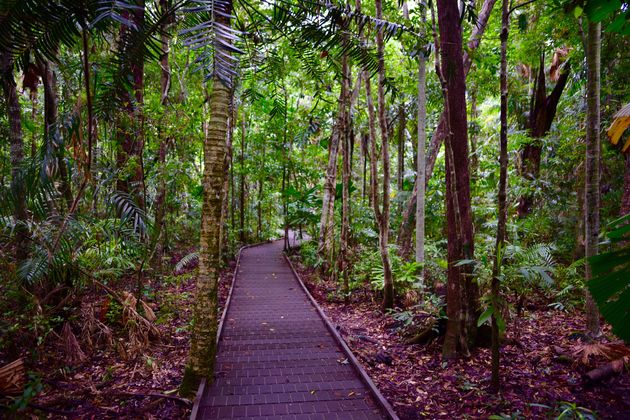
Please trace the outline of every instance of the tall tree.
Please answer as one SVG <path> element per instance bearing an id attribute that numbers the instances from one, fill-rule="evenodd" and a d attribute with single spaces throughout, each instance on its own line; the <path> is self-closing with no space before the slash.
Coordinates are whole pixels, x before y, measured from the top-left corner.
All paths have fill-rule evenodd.
<path id="1" fill-rule="evenodd" d="M 508 85 L 507 62 L 507 44 L 509 33 L 509 0 L 502 0 L 502 22 L 500 39 L 501 43 L 500 52 L 500 91 L 501 95 L 500 106 L 500 170 L 498 196 L 498 217 L 491 285 L 491 307 L 492 311 L 491 340 L 492 362 L 491 387 L 493 391 L 498 392 L 500 385 L 499 369 L 500 365 L 499 340 L 499 319 L 500 315 L 499 304 L 500 282 L 502 263 L 502 257 L 505 242 L 507 219 L 508 143 Z"/>
<path id="2" fill-rule="evenodd" d="M 587 260 L 586 267 L 586 282 L 592 279 L 591 265 L 588 259 L 598 253 L 598 241 L 600 226 L 600 148 L 600 90 L 601 56 L 601 22 L 588 22 L 588 38 L 586 54 L 587 64 L 587 99 L 586 135 L 585 178 L 585 256 Z M 598 336 L 600 332 L 600 326 L 598 309 L 588 289 L 586 289 L 586 325 L 588 333 L 593 336 Z"/>
<path id="3" fill-rule="evenodd" d="M 228 121 L 230 113 L 229 105 L 231 92 L 229 74 L 229 69 L 216 69 L 220 65 L 230 65 L 226 63 L 216 63 L 211 79 L 212 89 L 209 99 L 209 115 L 208 134 L 204 143 L 203 197 L 199 254 L 199 268 L 196 282 L 189 356 L 181 388 L 182 393 L 188 395 L 193 393 L 199 381 L 203 378 L 211 380 L 215 361 L 218 320 L 218 284 L 220 268 L 221 217 L 222 213 L 223 189 L 226 175 L 224 167 L 227 150 Z M 220 0 L 208 6 L 213 25 L 217 26 L 226 31 L 230 30 L 232 0 Z M 227 54 L 225 50 L 219 51 L 215 50 L 215 58 L 219 53 Z M 224 44 L 229 45 L 229 41 L 223 40 Z"/>
<path id="4" fill-rule="evenodd" d="M 166 160 L 170 144 L 172 143 L 170 136 L 165 131 L 161 123 L 158 128 L 160 136 L 160 143 L 157 160 L 158 167 L 157 171 L 158 177 L 158 183 L 154 207 L 154 236 L 152 240 L 155 241 L 157 260 L 161 261 L 164 240 L 162 240 L 164 225 L 164 219 L 166 211 L 167 186 L 166 179 Z M 171 85 L 171 72 L 169 59 L 170 51 L 170 31 L 171 27 L 174 22 L 174 13 L 170 13 L 163 23 L 161 31 L 161 42 L 162 54 L 159 61 L 161 70 L 160 75 L 160 102 L 163 108 L 163 115 L 168 116 L 168 108 L 170 100 L 169 96 Z M 171 6 L 171 0 L 160 0 L 159 5 L 162 13 L 167 13 Z"/>
<path id="5" fill-rule="evenodd" d="M 476 312 L 478 308 L 478 289 L 472 275 L 472 268 L 470 264 L 458 264 L 463 260 L 472 260 L 474 256 L 474 245 L 470 188 L 467 125 L 465 72 L 462 39 L 462 21 L 457 2 L 449 0 L 439 0 L 437 4 L 441 65 L 441 77 L 445 102 L 447 135 L 445 139 L 446 161 L 446 193 L 448 274 L 447 297 L 447 327 L 442 356 L 449 359 L 468 352 L 476 332 Z"/>
<path id="6" fill-rule="evenodd" d="M 141 53 L 143 38 L 137 35 L 143 31 L 145 19 L 145 7 L 144 0 L 137 0 L 134 9 L 122 11 L 124 16 L 130 22 L 122 24 L 120 30 L 120 52 L 124 58 L 121 64 L 121 70 L 122 78 L 130 81 L 133 99 L 128 86 L 123 82 L 119 80 L 117 92 L 118 98 L 125 110 L 118 114 L 117 129 L 117 136 L 118 140 L 117 159 L 118 169 L 123 172 L 119 177 L 117 184 L 117 189 L 122 192 L 131 193 L 140 207 L 144 209 L 146 200 L 145 195 L 143 159 L 143 152 L 144 148 L 142 106 L 144 99 L 144 57 Z M 130 175 L 125 175 L 128 170 Z"/>
<path id="7" fill-rule="evenodd" d="M 408 258 L 411 253 L 412 244 L 413 222 L 415 215 L 415 208 L 417 203 L 418 185 L 418 178 L 417 176 L 412 194 L 407 202 L 403 215 L 403 219 L 401 223 L 397 242 L 400 250 L 400 255 L 404 258 Z M 464 54 L 464 65 L 465 73 L 468 74 L 472 64 L 472 57 L 480 44 L 496 0 L 485 0 L 479 13 L 476 24 L 467 43 L 467 48 Z M 446 135 L 446 115 L 444 110 L 440 116 L 439 121 L 428 146 L 425 161 L 425 190 L 433 172 L 434 167 L 439 151 Z"/>
<path id="8" fill-rule="evenodd" d="M 384 278 L 383 300 L 382 305 L 384 310 L 393 308 L 394 302 L 394 291 L 393 278 L 388 250 L 389 240 L 390 204 L 390 163 L 388 147 L 388 126 L 386 118 L 385 89 L 385 75 L 384 38 L 383 27 L 378 27 L 376 34 L 376 38 L 378 62 L 378 120 L 380 129 L 381 143 L 381 155 L 383 176 L 382 177 L 383 186 L 382 195 L 382 207 L 379 212 L 377 199 L 373 204 L 374 208 L 379 230 L 379 246 L 383 268 Z M 375 5 L 376 11 L 375 15 L 377 20 L 383 20 L 382 4 L 382 0 L 375 0 Z M 376 197 L 377 192 L 373 191 L 373 196 Z M 375 155 L 371 159 L 376 160 Z M 374 140 L 371 145 L 375 145 Z"/>
<path id="9" fill-rule="evenodd" d="M 425 219 L 426 151 L 426 105 L 427 101 L 426 92 L 426 64 L 427 60 L 426 49 L 419 45 L 426 41 L 419 38 L 418 59 L 418 83 L 417 88 L 418 96 L 417 100 L 418 104 L 417 127 L 417 179 L 416 184 L 417 195 L 415 220 L 416 236 L 415 261 L 420 264 L 424 264 L 425 258 L 424 244 L 425 240 Z M 420 11 L 422 16 L 420 37 L 425 37 L 425 19 L 426 11 L 422 5 Z"/>
<path id="10" fill-rule="evenodd" d="M 9 126 L 9 135 L 11 166 L 11 190 L 14 196 L 13 209 L 13 215 L 16 226 L 15 231 L 15 259 L 19 263 L 25 260 L 28 254 L 28 232 L 24 224 L 27 220 L 26 205 L 26 197 L 23 183 L 20 175 L 24 157 L 24 150 L 21 121 L 21 110 L 14 75 L 14 62 L 9 51 L 4 51 L 0 52 L 0 68 L 2 80 L 2 86 L 6 107 Z"/>

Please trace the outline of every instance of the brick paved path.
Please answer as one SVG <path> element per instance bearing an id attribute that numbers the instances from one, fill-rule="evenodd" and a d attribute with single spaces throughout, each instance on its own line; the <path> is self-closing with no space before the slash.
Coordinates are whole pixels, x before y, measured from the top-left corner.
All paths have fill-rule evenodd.
<path id="1" fill-rule="evenodd" d="M 198 411 L 198 418 L 208 419 L 229 418 L 320 419 L 381 419 L 385 417 L 373 401 L 370 393 L 344 355 L 292 273 L 282 254 L 282 240 L 243 250 L 232 296 L 220 342 L 216 363 L 216 372 L 213 384 L 205 389 Z"/>

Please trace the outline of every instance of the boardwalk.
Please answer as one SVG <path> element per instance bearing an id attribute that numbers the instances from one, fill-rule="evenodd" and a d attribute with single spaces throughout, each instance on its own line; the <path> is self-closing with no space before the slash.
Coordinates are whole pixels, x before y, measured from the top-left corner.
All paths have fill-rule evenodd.
<path id="1" fill-rule="evenodd" d="M 375 403 L 369 390 L 361 380 L 296 279 L 282 254 L 282 240 L 243 250 L 234 288 L 219 346 L 215 378 L 212 385 L 205 388 L 197 412 L 197 418 L 208 419 L 231 418 L 316 419 L 381 419 L 385 417 Z"/>

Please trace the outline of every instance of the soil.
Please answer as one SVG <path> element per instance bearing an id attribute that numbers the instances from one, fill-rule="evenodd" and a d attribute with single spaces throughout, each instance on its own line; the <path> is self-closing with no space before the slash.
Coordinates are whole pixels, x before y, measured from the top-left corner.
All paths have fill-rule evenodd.
<path id="1" fill-rule="evenodd" d="M 187 327 L 191 319 L 195 280 L 191 266 L 179 273 L 160 279 L 144 279 L 148 291 L 143 299 L 157 316 L 153 323 L 159 331 L 159 337 L 152 336 L 148 344 L 134 348 L 130 347 L 128 331 L 113 315 L 117 309 L 102 289 L 95 288 L 88 294 L 81 297 L 81 302 L 92 304 L 99 319 L 113 330 L 114 345 L 95 344 L 91 351 L 80 331 L 82 319 L 78 317 L 72 324 L 72 329 L 85 356 L 83 360 L 70 363 L 58 332 L 49 335 L 35 353 L 23 351 L 28 370 L 40 378 L 41 390 L 28 404 L 28 408 L 15 414 L 8 411 L 2 412 L 2 405 L 11 404 L 11 400 L 0 399 L 0 417 L 36 418 L 104 419 L 115 418 L 168 419 L 187 418 L 193 405 L 191 400 L 181 398 L 176 394 L 181 381 L 189 347 L 189 335 Z M 222 309 L 228 294 L 234 267 L 233 263 L 221 273 L 219 287 L 219 298 Z M 118 294 L 134 290 L 135 279 L 128 279 L 111 286 Z M 0 366 L 11 360 L 0 350 Z M 180 259 L 180 255 L 172 257 L 171 267 Z"/>
<path id="2" fill-rule="evenodd" d="M 581 332 L 586 322 L 578 311 L 566 312 L 551 309 L 546 304 L 530 306 L 521 317 L 511 319 L 501 351 L 501 390 L 497 395 L 489 392 L 491 358 L 490 349 L 478 348 L 468 357 L 446 362 L 441 359 L 441 339 L 422 345 L 407 345 L 401 322 L 383 313 L 373 291 L 354 292 L 351 304 L 346 305 L 341 299 L 335 301 L 333 291 L 337 289 L 334 283 L 321 281 L 313 269 L 304 267 L 294 258 L 296 268 L 312 294 L 319 303 L 380 390 L 391 404 L 401 419 L 417 419 L 490 418 L 555 418 L 564 408 L 586 414 L 595 412 L 598 418 L 630 419 L 630 376 L 627 371 L 595 385 L 589 386 L 582 377 L 584 373 L 607 362 L 603 356 L 594 356 L 581 360 L 585 350 L 597 350 L 597 344 L 585 347 L 585 337 Z M 618 343 L 606 325 L 601 343 Z M 630 350 L 626 345 L 622 350 L 630 356 Z"/>

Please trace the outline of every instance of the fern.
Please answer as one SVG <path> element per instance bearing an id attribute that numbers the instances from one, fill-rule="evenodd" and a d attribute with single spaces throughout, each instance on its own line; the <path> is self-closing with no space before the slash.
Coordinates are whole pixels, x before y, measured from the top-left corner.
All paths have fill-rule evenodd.
<path id="1" fill-rule="evenodd" d="M 199 257 L 199 253 L 197 252 L 192 252 L 183 257 L 175 266 L 173 270 L 175 274 L 180 274 L 187 268 L 198 261 Z"/>

